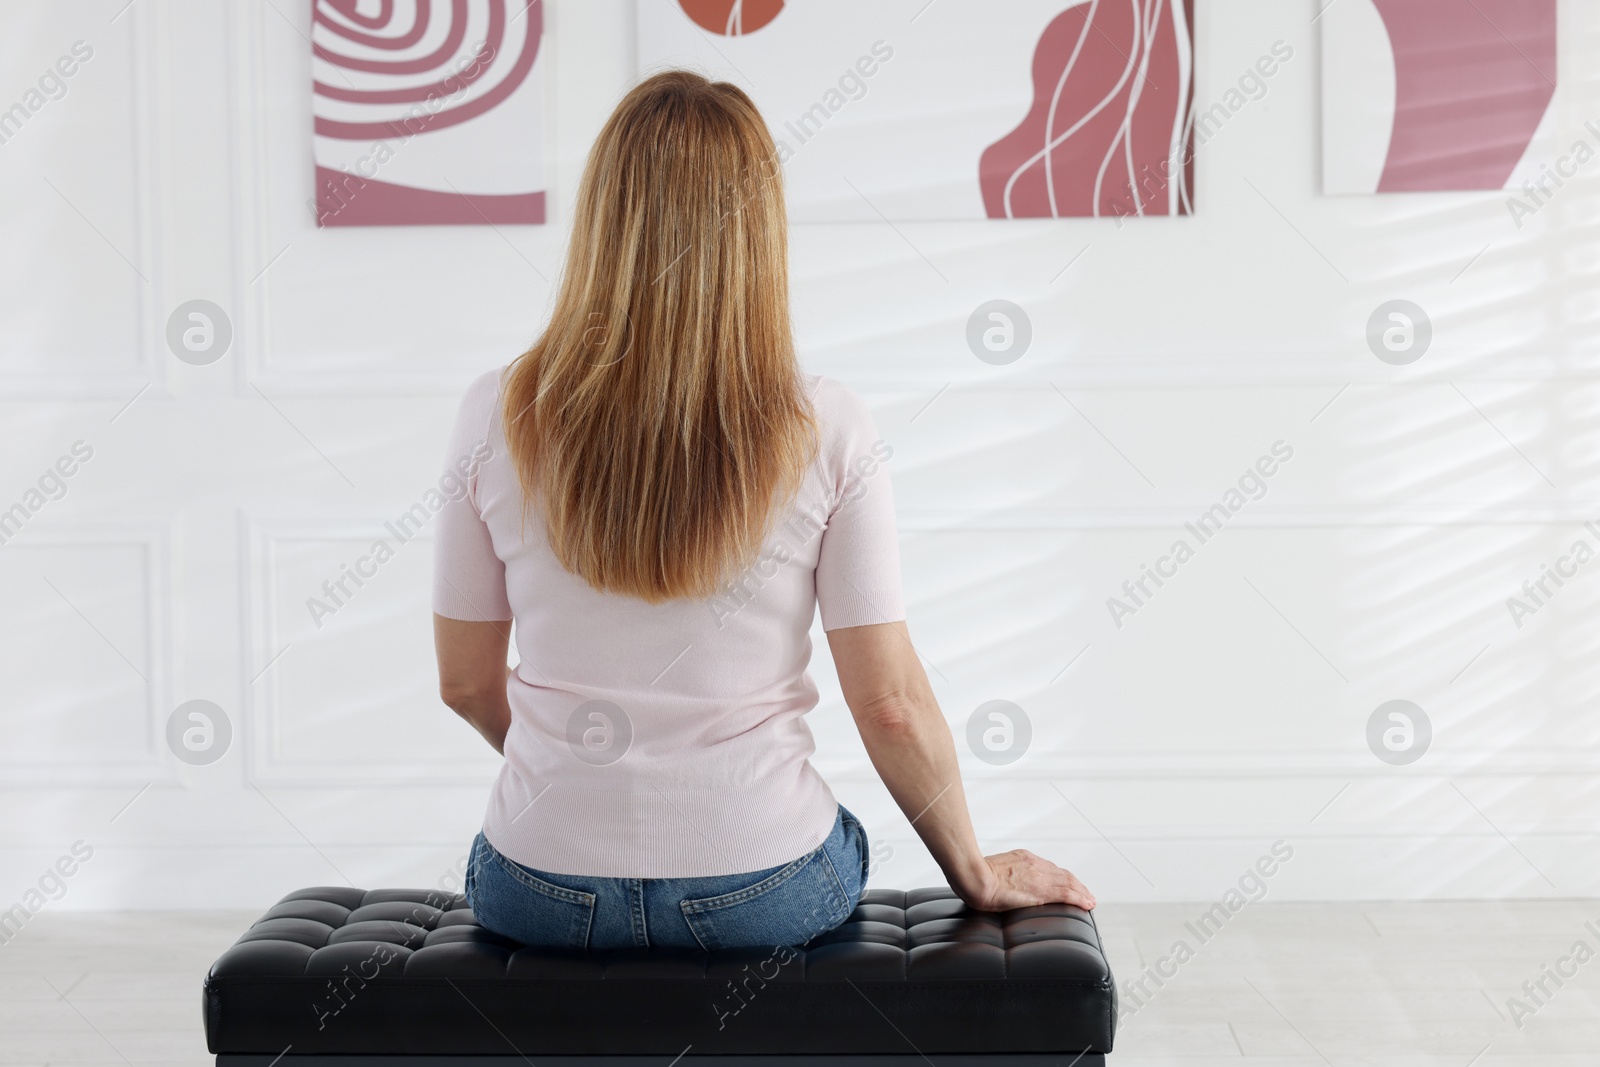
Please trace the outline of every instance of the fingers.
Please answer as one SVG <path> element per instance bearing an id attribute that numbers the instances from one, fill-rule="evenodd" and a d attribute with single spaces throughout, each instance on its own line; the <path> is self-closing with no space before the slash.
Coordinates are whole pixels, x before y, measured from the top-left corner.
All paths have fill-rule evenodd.
<path id="1" fill-rule="evenodd" d="M 1095 898 L 1077 877 L 1065 869 L 1041 860 L 1041 865 L 1048 869 L 1047 882 L 1051 900 L 1072 904 L 1091 911 L 1096 903 Z"/>
<path id="2" fill-rule="evenodd" d="M 1091 911 L 1096 905 L 1096 900 L 1080 880 L 1069 873 L 1070 885 L 1068 902 Z"/>
<path id="3" fill-rule="evenodd" d="M 986 857 L 999 877 L 1000 885 L 990 905 L 995 911 L 1057 902 L 1066 903 L 1091 911 L 1097 902 L 1094 896 L 1080 880 L 1068 870 L 1025 849 L 1015 849 L 1008 852 Z"/>
<path id="4" fill-rule="evenodd" d="M 1094 896 L 1079 880 L 1067 873 L 1065 880 L 1053 880 L 1041 895 L 1041 902 L 1063 902 L 1091 911 L 1096 903 Z"/>

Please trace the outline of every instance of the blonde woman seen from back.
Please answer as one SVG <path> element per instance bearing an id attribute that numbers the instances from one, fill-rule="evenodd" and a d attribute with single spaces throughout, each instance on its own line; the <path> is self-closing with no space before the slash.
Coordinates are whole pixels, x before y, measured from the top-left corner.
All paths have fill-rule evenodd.
<path id="1" fill-rule="evenodd" d="M 846 700 L 875 769 L 959 896 L 974 909 L 999 910 L 1058 901 L 1093 908 L 1095 899 L 1071 873 L 1023 849 L 985 857 L 971 825 L 953 742 L 905 627 L 888 453 L 864 404 L 839 382 L 800 371 L 789 320 L 785 208 L 776 148 L 760 115 L 741 89 L 675 70 L 649 78 L 627 94 L 598 135 L 581 182 L 564 273 L 548 327 L 526 354 L 473 382 L 461 406 L 446 461 L 464 485 L 438 516 L 433 607 L 442 698 L 505 757 L 468 865 L 468 900 L 482 925 L 526 944 L 595 949 L 655 945 L 706 949 L 801 944 L 843 923 L 866 888 L 868 845 L 863 829 L 812 766 L 810 628 L 818 609 Z M 505 667 L 514 632 L 518 665 Z"/>

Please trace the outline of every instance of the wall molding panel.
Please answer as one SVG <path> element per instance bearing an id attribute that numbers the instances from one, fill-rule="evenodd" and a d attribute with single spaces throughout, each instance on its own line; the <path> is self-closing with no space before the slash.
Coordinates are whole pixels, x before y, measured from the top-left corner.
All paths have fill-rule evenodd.
<path id="1" fill-rule="evenodd" d="M 109 678 L 116 679 L 122 666 L 142 675 L 140 705 L 115 714 L 130 742 L 105 757 L 81 751 L 57 755 L 17 752 L 15 740 L 0 756 L 0 787 L 75 787 L 172 779 L 172 763 L 165 751 L 164 732 L 173 689 L 173 646 L 171 626 L 170 527 L 158 522 L 61 524 L 44 521 L 31 524 L 0 550 L 0 565 L 14 581 L 24 577 L 30 593 L 52 607 L 83 658 L 105 663 Z M 104 630 L 105 620 L 82 606 L 96 590 L 95 582 L 71 581 L 60 565 L 44 569 L 27 557 L 63 552 L 82 556 L 92 567 L 94 554 L 132 548 L 137 554 L 142 571 L 137 582 L 139 601 L 133 615 L 139 619 L 146 648 L 143 654 L 125 652 L 126 639 L 114 641 Z M 90 691 L 84 695 L 93 701 L 94 684 L 82 665 L 73 677 Z M 51 715 L 73 715 L 70 706 L 51 710 Z"/>
<path id="2" fill-rule="evenodd" d="M 246 755 L 247 781 L 264 785 L 321 785 L 333 780 L 366 787 L 485 785 L 497 765 L 487 754 L 449 755 L 421 734 L 399 759 L 380 747 L 397 725 L 369 714 L 366 725 L 374 743 L 353 745 L 346 755 L 315 759 L 284 752 L 290 717 L 307 709 L 294 706 L 285 692 L 299 664 L 322 631 L 306 632 L 304 618 L 295 632 L 287 632 L 281 621 L 297 601 L 314 596 L 335 609 L 335 615 L 367 607 L 378 594 L 346 581 L 344 588 L 356 594 L 341 604 L 312 584 L 289 589 L 282 562 L 285 553 L 301 546 L 341 546 L 323 554 L 341 564 L 358 559 L 378 537 L 397 545 L 395 535 L 384 528 L 388 519 L 295 518 L 240 514 L 240 532 L 247 572 L 241 632 L 247 641 L 243 659 L 247 676 L 254 680 L 244 695 L 249 725 Z M 400 546 L 394 559 L 371 580 L 371 589 L 390 576 L 387 571 L 403 559 L 414 568 L 431 566 L 432 533 L 425 529 Z M 447 725 L 452 717 L 431 685 L 410 690 L 407 704 Z M 415 658 L 378 655 L 351 667 L 376 672 L 403 663 L 416 667 Z M 426 594 L 413 596 L 416 618 L 431 627 Z M 327 580 L 340 580 L 345 568 L 330 564 L 318 572 Z M 432 677 L 431 660 L 422 663 L 423 672 Z M 369 623 L 382 628 L 385 621 L 380 615 Z"/>
<path id="3" fill-rule="evenodd" d="M 116 103 L 127 108 L 127 121 L 119 135 L 128 140 L 128 167 L 122 174 L 101 172 L 107 153 L 95 153 L 96 168 L 78 170 L 99 180 L 120 180 L 133 207 L 131 245 L 119 248 L 60 186 L 72 160 L 64 156 L 44 165 L 37 190 L 28 188 L 28 196 L 39 195 L 43 209 L 66 211 L 64 219 L 119 277 L 133 292 L 134 315 L 119 333 L 129 339 L 125 356 L 113 370 L 57 367 L 43 373 L 20 372 L 9 360 L 0 357 L 0 402 L 31 399 L 70 401 L 130 398 L 139 389 L 155 383 L 158 393 L 163 389 L 164 280 L 167 273 L 163 187 L 170 177 L 162 164 L 171 145 L 160 109 L 166 82 L 159 56 L 163 29 L 147 4 L 126 12 L 116 24 L 101 27 L 78 11 L 69 14 L 91 47 L 115 56 L 122 50 L 112 37 L 125 34 L 129 77 Z M 71 123 L 66 107 L 94 107 L 81 86 L 73 97 L 68 81 L 69 93 L 29 124 L 46 126 L 47 130 L 22 129 L 5 149 L 6 155 L 47 152 L 54 146 L 27 143 L 30 137 L 46 135 L 51 125 Z M 84 322 L 82 302 L 96 303 L 96 296 L 78 291 L 76 323 Z M 75 80 L 89 77 L 90 66 L 84 63 Z M 69 37 L 51 46 L 65 52 Z"/>

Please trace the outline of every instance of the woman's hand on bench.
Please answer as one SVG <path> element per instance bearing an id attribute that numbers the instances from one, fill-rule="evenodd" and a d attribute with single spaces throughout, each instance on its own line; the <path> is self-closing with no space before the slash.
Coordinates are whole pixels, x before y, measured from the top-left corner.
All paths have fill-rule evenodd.
<path id="1" fill-rule="evenodd" d="M 1018 849 L 984 857 L 991 876 L 978 887 L 951 886 L 968 906 L 981 911 L 1000 911 L 1049 903 L 1068 903 L 1087 910 L 1095 907 L 1095 898 L 1071 872 L 1025 849 Z"/>

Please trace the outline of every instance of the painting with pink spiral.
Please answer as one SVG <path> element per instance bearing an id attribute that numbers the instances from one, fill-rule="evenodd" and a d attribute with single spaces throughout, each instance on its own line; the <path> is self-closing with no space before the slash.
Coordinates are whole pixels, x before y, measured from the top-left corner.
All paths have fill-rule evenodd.
<path id="1" fill-rule="evenodd" d="M 850 0 L 808 0 L 791 3 L 720 0 L 636 0 L 638 67 L 689 66 L 735 83 L 748 92 L 768 121 L 784 170 L 791 217 L 801 222 L 1172 216 L 1193 212 L 1193 0 Z"/>
<path id="2" fill-rule="evenodd" d="M 315 216 L 318 226 L 473 225 L 538 224 L 547 220 L 542 162 L 543 74 L 541 60 L 544 0 L 312 0 Z"/>
<path id="3" fill-rule="evenodd" d="M 1334 194 L 1519 189 L 1553 191 L 1550 168 L 1559 167 L 1573 145 L 1557 132 L 1552 107 L 1557 88 L 1557 0 L 1339 0 L 1322 14 L 1323 191 Z"/>

